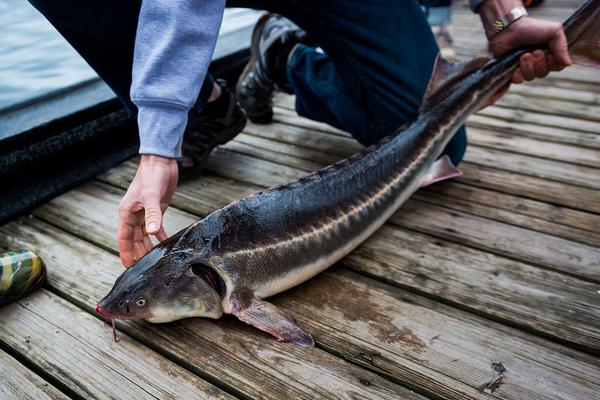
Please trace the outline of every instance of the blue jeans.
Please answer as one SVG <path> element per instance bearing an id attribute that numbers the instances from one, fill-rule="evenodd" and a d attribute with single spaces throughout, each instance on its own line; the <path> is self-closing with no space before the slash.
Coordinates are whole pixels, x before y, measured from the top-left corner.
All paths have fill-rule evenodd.
<path id="1" fill-rule="evenodd" d="M 296 107 L 299 114 L 350 132 L 361 144 L 368 145 L 374 143 L 416 117 L 418 108 L 428 83 L 438 49 L 420 4 L 415 0 L 230 0 L 227 6 L 258 8 L 281 14 L 303 28 L 320 48 L 301 46 L 291 55 L 287 69 L 288 80 L 296 95 Z M 134 39 L 141 0 L 90 0 L 83 2 L 60 0 L 29 0 L 50 21 L 116 93 L 128 109 L 134 112 L 135 108 L 129 98 Z M 466 146 L 466 132 L 463 126 L 445 150 L 457 165 L 462 159 Z M 210 94 L 213 80 L 209 76 L 203 85 L 196 107 L 201 108 Z"/>

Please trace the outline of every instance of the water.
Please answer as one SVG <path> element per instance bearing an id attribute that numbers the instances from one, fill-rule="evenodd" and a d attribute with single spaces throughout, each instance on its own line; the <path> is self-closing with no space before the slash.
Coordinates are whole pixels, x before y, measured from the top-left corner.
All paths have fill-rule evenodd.
<path id="1" fill-rule="evenodd" d="M 28 100 L 54 90 L 62 88 L 95 77 L 95 73 L 44 17 L 25 0 L 0 0 L 0 109 Z"/>

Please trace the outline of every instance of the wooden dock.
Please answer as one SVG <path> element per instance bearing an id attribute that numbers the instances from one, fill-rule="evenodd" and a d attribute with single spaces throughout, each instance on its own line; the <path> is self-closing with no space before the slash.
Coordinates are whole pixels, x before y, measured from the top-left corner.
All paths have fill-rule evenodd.
<path id="1" fill-rule="evenodd" d="M 122 271 L 115 245 L 118 203 L 133 176 L 137 160 L 131 160 L 36 209 L 33 213 L 0 227 L 0 249 L 30 248 L 40 254 L 48 266 L 48 283 L 43 289 L 0 311 L 0 398 L 187 399 L 424 399 L 600 399 L 600 72 L 574 67 L 534 83 L 515 86 L 501 101 L 469 119 L 469 147 L 460 178 L 419 191 L 370 239 L 340 263 L 306 283 L 272 299 L 290 312 L 315 335 L 317 347 L 309 350 L 278 341 L 227 316 L 220 320 L 190 319 L 168 324 L 118 323 L 121 339 L 118 344 L 93 309 Z M 245 194 L 292 180 L 357 151 L 360 147 L 348 134 L 296 116 L 291 96 L 278 96 L 274 124 L 263 126 L 249 124 L 243 134 L 213 154 L 208 172 L 181 182 L 165 221 L 170 234 Z M 456 5 L 454 16 L 455 45 L 461 59 L 486 53 L 486 43 L 477 18 L 462 3 Z M 576 1 L 550 1 L 534 14 L 562 21 L 571 12 Z"/>

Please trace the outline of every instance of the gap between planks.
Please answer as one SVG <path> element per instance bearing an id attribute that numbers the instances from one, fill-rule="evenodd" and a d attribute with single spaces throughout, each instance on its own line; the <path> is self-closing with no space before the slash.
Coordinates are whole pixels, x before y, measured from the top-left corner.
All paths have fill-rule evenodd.
<path id="1" fill-rule="evenodd" d="M 22 364 L 10 355 L 0 349 L 0 398 L 4 399 L 21 400 L 68 400 L 69 397 L 35 373 Z"/>

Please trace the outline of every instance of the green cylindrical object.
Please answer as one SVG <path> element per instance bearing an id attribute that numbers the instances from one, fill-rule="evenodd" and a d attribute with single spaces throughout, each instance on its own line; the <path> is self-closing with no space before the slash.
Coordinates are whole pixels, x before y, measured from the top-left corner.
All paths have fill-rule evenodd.
<path id="1" fill-rule="evenodd" d="M 45 266 L 40 257 L 30 250 L 19 250 L 17 251 L 0 254 L 0 307 L 13 302 L 27 295 L 42 285 L 45 280 L 46 274 Z"/>

